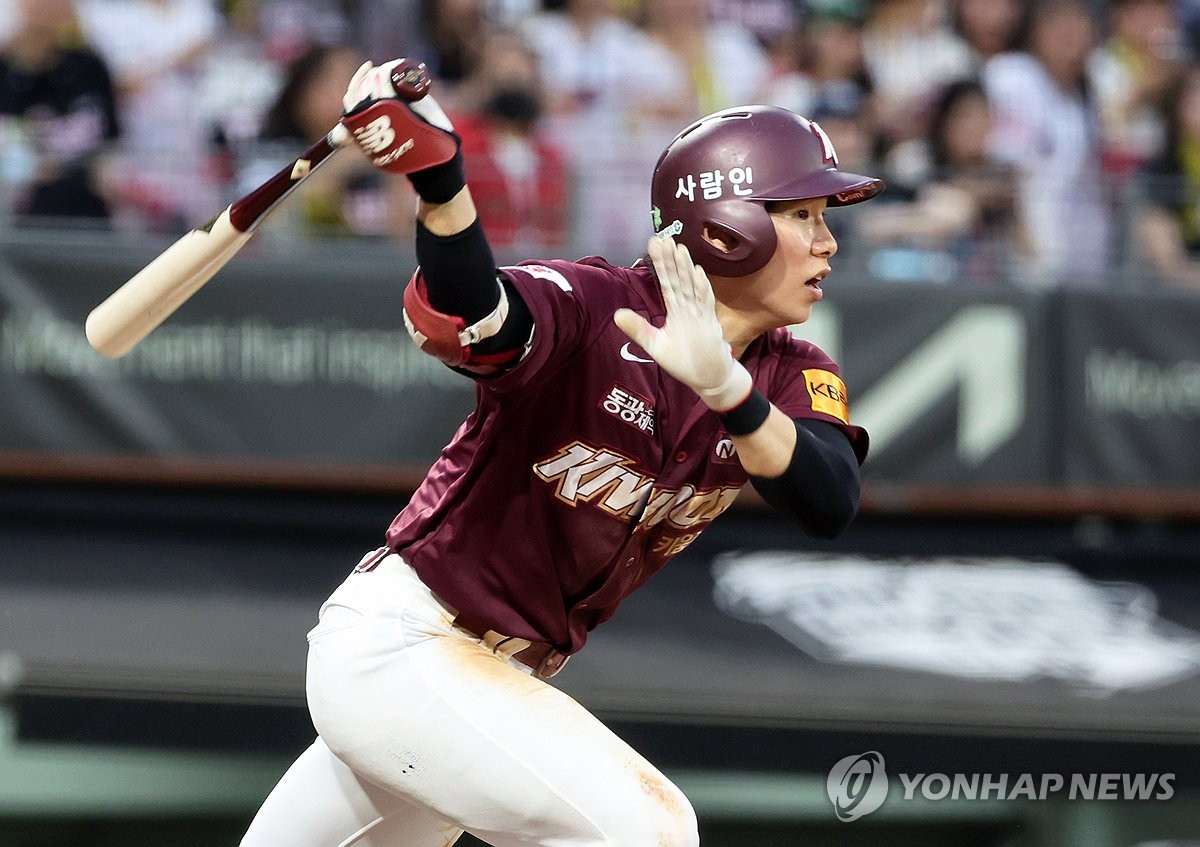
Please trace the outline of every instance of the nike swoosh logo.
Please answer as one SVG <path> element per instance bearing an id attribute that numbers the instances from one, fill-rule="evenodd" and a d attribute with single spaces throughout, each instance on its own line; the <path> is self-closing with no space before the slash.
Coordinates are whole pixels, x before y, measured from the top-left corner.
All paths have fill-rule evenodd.
<path id="1" fill-rule="evenodd" d="M 646 363 L 653 363 L 653 359 L 646 359 L 637 356 L 631 352 L 630 347 L 632 342 L 626 342 L 620 349 L 620 354 L 623 359 L 633 362 Z"/>

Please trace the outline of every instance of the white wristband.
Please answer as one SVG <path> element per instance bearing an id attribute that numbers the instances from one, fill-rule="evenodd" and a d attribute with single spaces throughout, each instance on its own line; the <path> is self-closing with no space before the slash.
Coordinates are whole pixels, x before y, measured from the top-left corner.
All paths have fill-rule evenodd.
<path id="1" fill-rule="evenodd" d="M 724 412 L 736 407 L 748 397 L 753 389 L 753 380 L 747 369 L 739 362 L 734 360 L 728 376 L 720 387 L 709 389 L 697 389 L 698 394 L 708 407 L 718 412 Z"/>

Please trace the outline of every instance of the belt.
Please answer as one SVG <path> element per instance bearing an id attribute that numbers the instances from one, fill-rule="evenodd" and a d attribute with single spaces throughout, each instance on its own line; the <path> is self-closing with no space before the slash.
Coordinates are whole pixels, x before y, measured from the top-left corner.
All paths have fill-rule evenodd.
<path id="1" fill-rule="evenodd" d="M 557 650 L 554 646 L 543 642 L 535 642 L 512 636 L 506 636 L 491 629 L 481 621 L 466 613 L 456 612 L 453 618 L 453 624 L 477 638 L 494 653 L 515 660 L 532 669 L 534 677 L 541 679 L 549 679 L 559 672 L 566 664 L 570 656 Z"/>

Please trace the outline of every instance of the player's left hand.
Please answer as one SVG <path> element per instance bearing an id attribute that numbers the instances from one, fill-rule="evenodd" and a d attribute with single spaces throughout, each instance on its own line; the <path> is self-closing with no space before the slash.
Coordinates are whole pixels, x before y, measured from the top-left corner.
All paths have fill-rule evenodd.
<path id="1" fill-rule="evenodd" d="M 749 372 L 732 356 L 730 345 L 725 341 L 715 309 L 716 303 L 710 282 L 704 270 L 693 262 L 686 247 L 668 238 L 652 236 L 648 245 L 648 251 L 658 278 L 667 312 L 666 323 L 658 329 L 633 311 L 622 307 L 614 313 L 614 322 L 668 373 L 696 391 L 708 406 L 717 411 L 725 411 L 739 405 L 750 393 L 754 385 Z"/>
<path id="2" fill-rule="evenodd" d="M 340 123 L 376 166 L 393 173 L 410 174 L 451 160 L 458 152 L 459 140 L 448 117 L 430 94 L 431 77 L 424 64 L 408 59 L 397 59 L 379 66 L 365 62 L 351 79 L 343 98 L 344 113 Z"/>

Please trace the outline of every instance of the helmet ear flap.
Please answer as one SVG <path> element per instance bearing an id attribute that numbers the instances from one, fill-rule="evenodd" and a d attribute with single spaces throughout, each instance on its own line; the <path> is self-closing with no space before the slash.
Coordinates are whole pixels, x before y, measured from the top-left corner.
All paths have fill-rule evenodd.
<path id="1" fill-rule="evenodd" d="M 761 203 L 738 201 L 710 204 L 693 232 L 680 239 L 688 248 L 696 262 L 710 275 L 730 277 L 743 276 L 758 270 L 766 264 L 775 252 L 777 238 L 773 222 Z M 720 245 L 714 242 L 715 238 L 725 242 Z"/>

